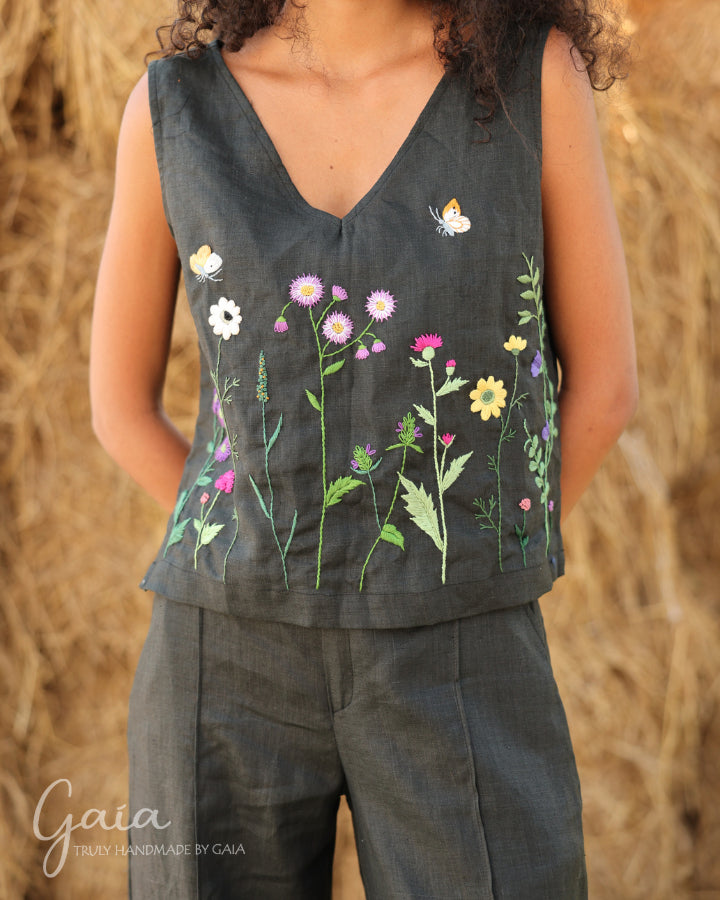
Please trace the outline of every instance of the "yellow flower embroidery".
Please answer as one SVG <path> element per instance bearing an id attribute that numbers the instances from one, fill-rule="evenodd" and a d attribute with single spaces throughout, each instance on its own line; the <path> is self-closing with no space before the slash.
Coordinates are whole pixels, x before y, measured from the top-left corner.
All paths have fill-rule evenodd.
<path id="1" fill-rule="evenodd" d="M 527 340 L 517 336 L 511 335 L 508 341 L 504 343 L 503 348 L 517 356 L 519 352 L 525 349 L 527 345 Z"/>
<path id="2" fill-rule="evenodd" d="M 471 406 L 471 412 L 480 412 L 483 421 L 489 420 L 490 415 L 499 418 L 501 409 L 506 406 L 505 400 L 507 393 L 503 386 L 503 380 L 496 381 L 492 375 L 487 378 L 478 380 L 476 389 L 470 392 L 469 396 L 474 401 Z"/>

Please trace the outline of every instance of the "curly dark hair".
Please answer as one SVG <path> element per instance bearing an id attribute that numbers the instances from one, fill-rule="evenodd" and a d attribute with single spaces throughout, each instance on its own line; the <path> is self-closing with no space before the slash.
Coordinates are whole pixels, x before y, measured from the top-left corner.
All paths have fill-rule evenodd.
<path id="1" fill-rule="evenodd" d="M 618 11 L 611 0 L 426 0 L 434 21 L 435 48 L 447 71 L 465 78 L 486 113 L 475 120 L 483 126 L 491 122 L 499 105 L 505 109 L 505 86 L 515 70 L 529 30 L 537 26 L 553 25 L 567 35 L 584 62 L 592 85 L 597 90 L 607 90 L 616 80 L 625 77 L 628 65 L 628 40 L 620 28 Z M 217 38 L 230 51 L 236 51 L 259 30 L 276 23 L 285 4 L 284 0 L 178 0 L 178 16 L 173 23 L 157 29 L 161 57 L 183 52 L 192 57 L 200 56 L 210 41 Z M 287 0 L 300 7 L 298 0 Z"/>

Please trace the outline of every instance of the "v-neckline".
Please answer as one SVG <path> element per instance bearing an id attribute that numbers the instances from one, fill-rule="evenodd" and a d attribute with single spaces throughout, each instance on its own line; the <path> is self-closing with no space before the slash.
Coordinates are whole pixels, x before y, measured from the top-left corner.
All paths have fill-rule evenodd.
<path id="1" fill-rule="evenodd" d="M 444 72 L 419 114 L 415 122 L 392 158 L 371 187 L 352 207 L 345 215 L 341 217 L 312 205 L 300 192 L 291 178 L 283 161 L 257 113 L 237 80 L 230 70 L 222 55 L 219 43 L 216 39 L 209 45 L 209 49 L 232 93 L 248 119 L 259 141 L 268 155 L 285 188 L 296 205 L 305 213 L 335 223 L 342 229 L 343 225 L 353 219 L 379 194 L 390 177 L 425 126 L 444 93 L 450 80 L 450 73 Z"/>

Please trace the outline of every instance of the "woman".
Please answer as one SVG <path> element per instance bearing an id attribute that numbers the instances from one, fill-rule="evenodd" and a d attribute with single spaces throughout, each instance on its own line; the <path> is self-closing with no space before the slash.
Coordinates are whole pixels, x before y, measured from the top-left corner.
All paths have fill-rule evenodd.
<path id="1" fill-rule="evenodd" d="M 427 3 L 416 0 L 308 0 L 303 4 L 205 2 L 194 13 L 186 3 L 170 35 L 176 53 L 154 63 L 130 96 L 121 130 L 114 204 L 97 287 L 91 371 L 94 426 L 108 453 L 171 512 L 166 537 L 142 586 L 155 592 L 152 622 L 133 686 L 129 729 L 132 809 L 157 809 L 163 829 L 134 829 L 130 868 L 132 897 L 329 897 L 336 809 L 343 792 L 351 806 L 365 891 L 373 898 L 573 898 L 586 896 L 579 785 L 564 714 L 554 681 L 537 600 L 563 571 L 560 525 L 635 410 L 637 387 L 627 276 L 595 123 L 591 84 L 602 84 L 598 23 L 582 2 Z M 161 398 L 180 268 L 198 330 L 202 367 L 200 413 L 192 446 L 166 418 Z M 623 49 L 610 34 L 610 64 Z"/>

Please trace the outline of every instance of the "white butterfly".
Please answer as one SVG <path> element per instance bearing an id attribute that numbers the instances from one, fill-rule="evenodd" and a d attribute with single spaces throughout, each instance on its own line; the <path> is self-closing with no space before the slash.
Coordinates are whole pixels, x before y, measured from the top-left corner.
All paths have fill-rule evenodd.
<path id="1" fill-rule="evenodd" d="M 436 230 L 444 236 L 452 236 L 463 233 L 469 230 L 471 226 L 470 219 L 466 216 L 461 215 L 461 209 L 457 199 L 453 198 L 444 208 L 441 216 L 437 209 L 433 211 L 432 207 L 429 207 L 431 214 L 438 224 Z"/>

